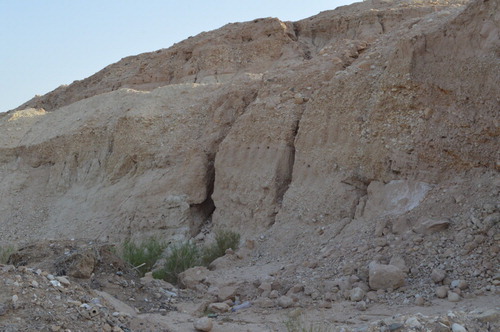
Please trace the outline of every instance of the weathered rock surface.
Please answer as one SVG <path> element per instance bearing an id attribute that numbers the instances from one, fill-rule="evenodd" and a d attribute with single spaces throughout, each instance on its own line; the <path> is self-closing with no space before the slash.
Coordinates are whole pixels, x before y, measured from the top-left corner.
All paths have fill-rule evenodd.
<path id="1" fill-rule="evenodd" d="M 166 49 L 121 60 L 89 78 L 58 89 L 0 116 L 0 178 L 2 182 L 1 223 L 13 231 L 2 231 L 3 241 L 21 241 L 44 237 L 116 237 L 157 232 L 176 237 L 197 233 L 202 222 L 211 217 L 215 224 L 240 228 L 250 235 L 287 220 L 335 220 L 354 216 L 357 204 L 369 191 L 364 214 L 367 219 L 382 214 L 401 214 L 419 204 L 430 184 L 474 168 L 494 169 L 498 160 L 497 135 L 498 89 L 498 2 L 477 0 L 465 7 L 444 1 L 417 4 L 364 3 L 327 12 L 299 22 L 281 22 L 275 18 L 228 25 L 216 31 L 201 34 Z"/>
<path id="2" fill-rule="evenodd" d="M 284 311 L 297 316 L 302 311 L 329 310 L 329 322 L 363 330 L 419 328 L 440 331 L 458 323 L 469 331 L 498 326 L 498 310 L 492 308 L 499 291 L 500 157 L 498 153 L 500 94 L 500 6 L 498 0 L 450 1 L 372 1 L 328 11 L 296 23 L 265 19 L 228 25 L 216 31 L 203 33 L 164 50 L 126 58 L 86 79 L 59 88 L 0 116 L 0 246 L 14 243 L 22 249 L 9 258 L 14 267 L 0 267 L 6 292 L 0 292 L 1 323 L 16 331 L 39 326 L 34 311 L 46 305 L 42 300 L 32 304 L 32 292 L 60 308 L 55 317 L 41 316 L 53 329 L 116 330 L 146 322 L 173 331 L 191 331 L 210 304 L 221 303 L 225 317 L 214 318 L 214 329 L 236 330 L 245 323 L 249 330 L 281 329 Z M 180 289 L 145 278 L 138 280 L 123 278 L 124 262 L 108 261 L 110 250 L 95 250 L 97 243 L 158 236 L 174 243 L 190 237 L 201 246 L 211 239 L 213 229 L 226 227 L 241 233 L 243 247 L 215 261 L 209 269 L 197 267 L 180 274 Z M 472 313 L 446 313 L 449 308 L 474 308 L 484 294 L 491 301 Z M 52 242 L 33 246 L 33 240 L 86 238 L 85 245 Z M 107 292 L 135 309 L 119 309 L 120 304 L 89 290 L 96 288 Z M 414 314 L 396 315 L 390 305 L 416 306 Z M 237 302 L 253 304 L 244 310 L 225 312 Z M 112 311 L 96 314 L 94 297 Z M 432 316 L 441 309 L 435 318 L 415 314 L 425 310 Z M 38 269 L 50 270 L 50 274 L 39 276 Z M 129 320 L 136 310 L 141 320 Z M 69 309 L 70 321 L 60 316 Z M 67 296 L 74 291 L 78 301 Z M 17 320 L 20 312 L 27 322 Z"/>
<path id="3" fill-rule="evenodd" d="M 405 274 L 401 269 L 395 266 L 391 265 L 386 265 L 382 264 L 372 263 L 369 268 L 369 284 L 371 288 L 375 290 L 384 289 L 396 289 L 404 285 Z"/>

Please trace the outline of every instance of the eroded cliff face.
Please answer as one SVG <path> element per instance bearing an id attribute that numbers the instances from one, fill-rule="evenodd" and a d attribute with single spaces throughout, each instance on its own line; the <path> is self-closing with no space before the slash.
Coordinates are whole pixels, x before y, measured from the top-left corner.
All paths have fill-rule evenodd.
<path id="1" fill-rule="evenodd" d="M 284 227 L 318 220 L 331 224 L 346 224 L 345 220 L 369 220 L 377 217 L 364 211 L 370 184 L 409 181 L 405 188 L 420 188 L 479 172 L 495 178 L 499 167 L 500 57 L 500 2 L 479 0 L 465 4 L 459 1 L 362 2 L 292 23 L 270 18 L 227 25 L 218 30 L 201 34 L 166 49 L 123 59 L 88 78 L 37 98 L 0 117 L 0 234 L 3 242 L 26 241 L 41 238 L 118 238 L 156 234 L 179 237 L 196 234 L 208 219 L 215 227 L 228 226 L 250 237 L 272 227 Z"/>

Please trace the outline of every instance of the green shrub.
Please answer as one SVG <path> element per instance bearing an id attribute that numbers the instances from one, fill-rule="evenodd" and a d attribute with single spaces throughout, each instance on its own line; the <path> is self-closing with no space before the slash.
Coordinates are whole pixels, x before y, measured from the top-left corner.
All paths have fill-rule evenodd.
<path id="1" fill-rule="evenodd" d="M 200 265 L 200 253 L 198 247 L 193 243 L 187 241 L 179 244 L 175 244 L 170 247 L 170 253 L 166 258 L 164 266 L 159 270 L 153 271 L 153 278 L 162 279 L 171 283 L 176 284 L 178 283 L 178 275 L 188 269 L 195 266 Z"/>
<path id="2" fill-rule="evenodd" d="M 132 266 L 137 267 L 138 272 L 143 276 L 147 272 L 151 271 L 153 267 L 156 262 L 160 257 L 166 247 L 166 244 L 153 237 L 145 240 L 139 244 L 137 244 L 129 240 L 125 241 L 122 247 L 122 253 L 123 259 L 132 265 Z"/>
<path id="3" fill-rule="evenodd" d="M 230 248 L 236 250 L 239 248 L 240 234 L 236 233 L 232 231 L 224 230 L 220 230 L 216 232 L 215 243 L 204 248 L 202 258 L 202 263 L 207 266 L 216 259 L 225 255 L 226 250 Z"/>
<path id="4" fill-rule="evenodd" d="M 15 248 L 11 246 L 6 246 L 8 247 L 0 247 L 0 264 L 6 264 L 8 260 L 10 255 L 15 252 Z"/>

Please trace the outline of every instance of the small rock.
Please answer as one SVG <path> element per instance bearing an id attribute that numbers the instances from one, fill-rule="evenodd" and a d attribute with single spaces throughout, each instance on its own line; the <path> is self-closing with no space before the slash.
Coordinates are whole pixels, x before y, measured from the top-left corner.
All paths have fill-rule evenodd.
<path id="1" fill-rule="evenodd" d="M 297 285 L 295 285 L 288 290 L 287 295 L 289 294 L 293 294 L 301 292 L 304 290 L 304 286 L 299 284 Z"/>
<path id="2" fill-rule="evenodd" d="M 365 291 L 359 287 L 354 287 L 350 292 L 350 300 L 353 301 L 357 302 L 361 301 L 364 297 L 365 295 Z"/>
<path id="3" fill-rule="evenodd" d="M 34 279 L 31 283 L 31 285 L 33 288 L 37 288 L 39 287 L 39 283 L 35 280 Z"/>
<path id="4" fill-rule="evenodd" d="M 89 249 L 83 252 L 78 252 L 71 255 L 66 259 L 65 263 L 69 265 L 68 271 L 68 275 L 75 278 L 79 278 L 86 279 L 90 278 L 95 268 L 95 266 L 98 260 L 94 251 Z"/>
<path id="5" fill-rule="evenodd" d="M 112 328 L 109 324 L 105 323 L 102 327 L 102 331 L 105 332 L 111 332 L 112 330 Z"/>
<path id="6" fill-rule="evenodd" d="M 418 295 L 415 295 L 415 305 L 422 306 L 423 306 L 425 302 L 424 298 L 420 295 L 416 294 Z"/>
<path id="7" fill-rule="evenodd" d="M 194 328 L 198 331 L 203 331 L 207 332 L 212 330 L 213 326 L 213 324 L 212 319 L 211 319 L 207 317 L 203 317 L 199 319 L 197 319 L 194 323 Z"/>
<path id="8" fill-rule="evenodd" d="M 197 286 L 203 282 L 206 279 L 210 272 L 206 267 L 193 267 L 179 274 L 179 281 L 180 285 L 186 288 L 193 289 L 197 289 Z"/>
<path id="9" fill-rule="evenodd" d="M 450 223 L 450 221 L 445 219 L 430 219 L 424 218 L 418 220 L 418 223 L 414 230 L 418 233 L 421 234 L 427 235 L 435 233 L 441 231 L 445 230 L 449 227 Z"/>
<path id="10" fill-rule="evenodd" d="M 365 311 L 367 308 L 366 302 L 364 301 L 359 301 L 358 303 L 357 301 L 355 308 L 360 311 Z"/>
<path id="11" fill-rule="evenodd" d="M 62 287 L 61 283 L 57 280 L 50 280 L 50 284 L 51 282 L 52 286 L 57 287 Z"/>
<path id="12" fill-rule="evenodd" d="M 59 276 L 55 278 L 57 279 L 55 280 L 58 280 L 62 285 L 66 286 L 66 287 L 70 285 L 70 281 L 65 277 L 63 276 Z"/>
<path id="13" fill-rule="evenodd" d="M 409 268 L 407 266 L 405 261 L 403 257 L 398 255 L 396 255 L 392 257 L 389 263 L 389 265 L 393 265 L 399 268 L 404 272 L 409 272 Z"/>
<path id="14" fill-rule="evenodd" d="M 446 273 L 444 270 L 440 269 L 433 269 L 432 273 L 431 271 L 431 276 L 430 276 L 434 283 L 438 283 L 442 281 L 446 277 Z"/>
<path id="15" fill-rule="evenodd" d="M 451 283 L 451 288 L 458 288 L 462 290 L 467 288 L 468 286 L 467 282 L 464 280 L 453 280 Z"/>
<path id="16" fill-rule="evenodd" d="M 269 298 L 273 299 L 277 299 L 279 296 L 279 292 L 276 290 L 272 290 L 269 295 Z"/>
<path id="17" fill-rule="evenodd" d="M 262 282 L 258 288 L 258 289 L 263 297 L 268 297 L 272 289 L 272 287 L 271 283 L 267 282 Z"/>
<path id="18" fill-rule="evenodd" d="M 293 299 L 287 296 L 281 296 L 278 300 L 278 305 L 283 308 L 288 308 L 292 306 L 294 302 Z"/>
<path id="19" fill-rule="evenodd" d="M 453 302 L 459 302 L 460 300 L 460 295 L 454 292 L 450 291 L 449 290 L 447 294 L 448 300 L 448 301 Z"/>
<path id="20" fill-rule="evenodd" d="M 464 326 L 461 325 L 457 323 L 453 323 L 451 327 L 452 328 L 452 332 L 467 332 L 467 331 Z"/>
<path id="21" fill-rule="evenodd" d="M 304 98 L 301 94 L 298 93 L 294 95 L 294 102 L 295 104 L 299 104 L 299 105 L 304 103 L 305 99 Z"/>
<path id="22" fill-rule="evenodd" d="M 390 331 L 400 331 L 404 326 L 404 324 L 400 323 L 392 323 L 387 326 L 389 332 Z"/>
<path id="23" fill-rule="evenodd" d="M 257 298 L 254 302 L 253 300 L 254 305 L 255 305 L 261 308 L 270 308 L 275 306 L 275 302 L 267 297 L 259 297 L 261 298 Z"/>
<path id="24" fill-rule="evenodd" d="M 410 317 L 405 321 L 405 325 L 412 328 L 417 328 L 421 326 L 421 324 L 417 318 L 415 317 Z"/>
<path id="25" fill-rule="evenodd" d="M 448 287 L 444 286 L 441 286 L 436 288 L 435 293 L 438 298 L 445 298 L 447 296 L 448 292 Z"/>
<path id="26" fill-rule="evenodd" d="M 19 306 L 19 299 L 17 295 L 13 295 L 12 298 L 12 305 L 13 309 L 17 309 Z"/>
<path id="27" fill-rule="evenodd" d="M 237 291 L 237 287 L 233 286 L 224 286 L 220 288 L 217 295 L 219 301 L 224 301 L 234 297 L 235 296 Z"/>
<path id="28" fill-rule="evenodd" d="M 230 306 L 226 303 L 212 303 L 208 305 L 208 310 L 215 313 L 222 313 L 227 312 L 230 310 Z"/>

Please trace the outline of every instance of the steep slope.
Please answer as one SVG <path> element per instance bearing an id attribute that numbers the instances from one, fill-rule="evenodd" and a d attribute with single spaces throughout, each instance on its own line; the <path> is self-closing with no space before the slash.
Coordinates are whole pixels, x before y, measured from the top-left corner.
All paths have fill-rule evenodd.
<path id="1" fill-rule="evenodd" d="M 170 48 L 123 59 L 88 78 L 57 89 L 0 116 L 0 248 L 5 245 L 25 246 L 10 261 L 17 266 L 1 266 L 0 328 L 14 331 L 33 328 L 127 330 L 190 330 L 212 305 L 223 309 L 244 300 L 244 309 L 215 314 L 213 331 L 257 330 L 285 331 L 284 318 L 294 319 L 301 314 L 336 331 L 430 330 L 435 331 L 491 331 L 500 329 L 498 298 L 500 290 L 500 1 L 370 0 L 333 10 L 293 23 L 270 18 L 232 24 L 192 37 Z M 219 227 L 242 233 L 241 247 L 212 262 L 209 269 L 197 266 L 180 275 L 184 289 L 150 278 L 135 278 L 133 269 L 117 261 L 110 247 L 126 238 L 139 239 L 154 235 L 171 242 L 190 239 L 201 245 L 211 242 Z M 71 264 L 92 277 L 80 279 L 66 270 Z M 58 286 L 51 274 L 70 274 L 61 279 L 66 284 Z"/>
<path id="2" fill-rule="evenodd" d="M 498 167 L 498 112 L 499 106 L 498 1 L 475 1 L 464 7 L 462 2 L 410 2 L 366 2 L 344 7 L 293 23 L 270 19 L 231 24 L 213 32 L 203 33 L 164 50 L 126 58 L 87 78 L 32 100 L 1 117 L 1 206 L 2 240 L 6 242 L 52 237 L 119 238 L 132 235 L 143 236 L 160 231 L 168 235 L 195 235 L 207 219 L 216 226 L 227 225 L 251 236 L 269 228 L 276 221 L 320 220 L 333 224 L 344 218 L 354 218 L 366 196 L 369 183 L 418 179 L 431 185 L 476 168 L 488 171 Z"/>

